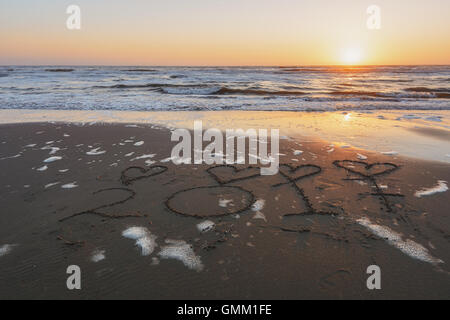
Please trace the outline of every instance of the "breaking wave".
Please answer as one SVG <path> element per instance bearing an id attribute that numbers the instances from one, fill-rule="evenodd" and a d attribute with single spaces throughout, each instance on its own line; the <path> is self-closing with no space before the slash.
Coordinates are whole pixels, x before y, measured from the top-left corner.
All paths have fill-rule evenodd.
<path id="1" fill-rule="evenodd" d="M 96 66 L 77 67 L 73 66 L 0 66 L 0 108 L 24 109 L 133 110 L 329 110 L 366 110 L 381 109 L 428 110 L 450 110 L 450 66 L 291 66 L 257 67 L 149 67 L 124 66 L 118 67 Z"/>

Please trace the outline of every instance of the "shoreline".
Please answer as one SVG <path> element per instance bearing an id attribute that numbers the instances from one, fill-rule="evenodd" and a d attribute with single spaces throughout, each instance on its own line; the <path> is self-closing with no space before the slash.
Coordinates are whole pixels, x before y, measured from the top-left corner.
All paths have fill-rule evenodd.
<path id="1" fill-rule="evenodd" d="M 217 128 L 221 130 L 241 128 L 245 130 L 251 128 L 279 129 L 281 135 L 302 139 L 309 138 L 316 140 L 328 142 L 339 146 L 347 146 L 394 155 L 399 155 L 419 159 L 450 163 L 450 110 L 407 111 L 325 112 L 259 111 L 116 111 L 41 110 L 2 109 L 0 113 L 0 124 L 52 122 L 71 123 L 78 123 L 82 125 L 90 125 L 100 123 L 120 123 L 134 125 L 144 125 L 164 127 L 170 129 L 181 128 L 192 129 L 194 121 L 202 120 L 204 129 Z"/>

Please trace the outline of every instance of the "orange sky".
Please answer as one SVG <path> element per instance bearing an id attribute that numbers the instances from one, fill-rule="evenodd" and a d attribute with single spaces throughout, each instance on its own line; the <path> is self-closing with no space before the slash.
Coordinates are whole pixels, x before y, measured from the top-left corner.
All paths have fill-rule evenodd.
<path id="1" fill-rule="evenodd" d="M 345 56 L 358 53 L 355 63 L 364 64 L 450 64 L 450 0 L 379 0 L 375 1 L 355 0 L 199 0 L 192 1 L 176 0 L 129 1 L 103 0 L 56 1 L 0 0 L 0 64 L 121 65 L 326 65 L 347 63 Z M 74 31 L 66 29 L 66 7 L 74 2 L 81 7 L 81 30 Z M 381 30 L 370 30 L 366 27 L 367 7 L 375 2 L 381 9 Z"/>

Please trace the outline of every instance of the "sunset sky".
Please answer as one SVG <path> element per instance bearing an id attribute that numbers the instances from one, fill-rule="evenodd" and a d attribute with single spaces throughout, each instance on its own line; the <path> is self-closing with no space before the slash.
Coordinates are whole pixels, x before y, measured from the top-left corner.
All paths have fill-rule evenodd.
<path id="1" fill-rule="evenodd" d="M 326 65 L 347 63 L 346 57 L 354 56 L 355 63 L 366 64 L 450 64 L 450 0 L 442 0 L 271 0 L 77 0 L 65 1 L 43 0 L 0 0 L 0 65 L 213 65 Z M 66 25 L 66 8 L 72 4 L 80 5 L 82 17 L 81 30 L 67 30 Z M 366 26 L 368 15 L 365 10 L 374 3 L 381 8 L 381 30 L 369 30 Z"/>

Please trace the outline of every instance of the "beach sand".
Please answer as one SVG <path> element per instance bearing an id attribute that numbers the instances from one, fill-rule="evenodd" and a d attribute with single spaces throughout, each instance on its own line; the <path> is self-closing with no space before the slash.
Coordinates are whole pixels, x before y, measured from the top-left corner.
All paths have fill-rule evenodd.
<path id="1" fill-rule="evenodd" d="M 280 173 L 274 176 L 260 176 L 260 169 L 241 166 L 176 165 L 167 160 L 175 143 L 170 141 L 170 130 L 155 120 L 152 125 L 143 123 L 93 123 L 41 122 L 0 124 L 0 204 L 0 299 L 28 298 L 37 299 L 97 299 L 120 298 L 153 299 L 412 299 L 450 299 L 449 192 L 444 189 L 450 180 L 449 163 L 408 157 L 394 149 L 359 148 L 317 135 L 282 136 L 280 143 Z M 66 288 L 66 270 L 69 265 L 79 265 L 82 271 L 82 289 L 71 291 Z M 366 268 L 371 265 L 380 265 L 382 290 L 368 290 Z M 448 145 L 447 130 L 434 126 L 432 130 L 416 128 L 414 133 Z M 248 120 L 235 117 L 236 126 Z M 383 139 L 390 139 L 386 133 L 379 132 Z"/>

